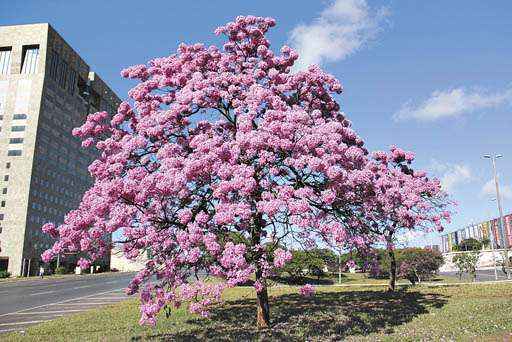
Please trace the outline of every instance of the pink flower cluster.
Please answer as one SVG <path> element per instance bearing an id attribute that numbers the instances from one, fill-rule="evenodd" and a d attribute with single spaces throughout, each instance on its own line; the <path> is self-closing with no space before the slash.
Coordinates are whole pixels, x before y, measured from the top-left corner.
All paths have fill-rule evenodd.
<path id="1" fill-rule="evenodd" d="M 310 285 L 311 284 L 307 284 L 299 288 L 299 292 L 302 296 L 309 297 L 315 294 L 315 290 L 314 286 Z"/>

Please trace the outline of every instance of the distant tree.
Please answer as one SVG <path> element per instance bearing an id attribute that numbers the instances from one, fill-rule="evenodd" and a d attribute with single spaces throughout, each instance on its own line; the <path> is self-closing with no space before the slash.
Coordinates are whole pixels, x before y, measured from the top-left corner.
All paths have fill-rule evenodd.
<path id="1" fill-rule="evenodd" d="M 458 270 L 459 279 L 462 279 L 462 274 L 467 273 L 472 281 L 476 281 L 476 270 L 477 264 L 481 253 L 474 251 L 469 252 L 463 252 L 454 256 L 453 259 L 454 264 L 457 266 Z"/>
<path id="2" fill-rule="evenodd" d="M 399 264 L 399 277 L 407 279 L 414 285 L 419 282 L 431 279 L 438 271 L 440 266 L 444 263 L 444 259 L 440 253 L 429 249 L 417 248 L 407 248 L 399 251 L 397 259 Z"/>
<path id="3" fill-rule="evenodd" d="M 482 238 L 480 241 L 483 247 L 485 248 L 489 248 L 491 243 L 491 240 L 488 238 Z"/>
<path id="4" fill-rule="evenodd" d="M 412 284 L 431 279 L 438 271 L 440 266 L 444 263 L 444 259 L 440 253 L 431 249 L 415 248 L 395 249 L 395 255 L 397 266 L 397 277 L 410 280 Z M 382 249 L 378 249 L 373 252 L 368 261 L 369 265 L 369 277 L 381 279 L 389 277 L 390 259 L 386 250 Z"/>
<path id="5" fill-rule="evenodd" d="M 453 257 L 452 261 L 455 265 L 457 268 L 457 274 L 459 278 L 459 280 L 462 280 L 462 277 L 465 271 L 465 262 L 464 258 L 461 258 L 459 254 L 458 254 Z"/>
<path id="6" fill-rule="evenodd" d="M 293 250 L 291 260 L 283 267 L 282 271 L 287 273 L 291 277 L 293 281 L 297 282 L 301 282 L 306 276 L 310 275 L 315 276 L 319 278 L 324 275 L 324 268 L 326 264 L 323 258 L 322 259 L 322 254 L 318 252 L 318 250 L 309 251 L 297 250 Z"/>
<path id="7" fill-rule="evenodd" d="M 472 238 L 469 238 L 462 241 L 458 245 L 458 250 L 461 251 L 478 251 L 482 249 L 482 242 L 476 239 Z"/>
<path id="8" fill-rule="evenodd" d="M 370 179 L 370 186 L 361 189 L 360 198 L 357 202 L 361 204 L 359 215 L 351 219 L 347 224 L 359 231 L 356 237 L 363 249 L 370 245 L 385 244 L 389 262 L 389 291 L 395 290 L 398 267 L 395 251 L 399 236 L 411 231 L 420 232 L 442 231 L 444 223 L 450 221 L 451 214 L 450 210 L 453 203 L 442 189 L 440 181 L 435 178 L 429 177 L 425 171 L 413 169 L 414 153 L 392 146 L 389 151 L 377 151 L 372 153 L 372 160 L 367 163 L 364 177 Z M 332 206 L 340 211 L 339 217 L 348 204 L 341 201 L 335 201 Z M 361 239 L 360 235 L 366 237 Z"/>
<path id="9" fill-rule="evenodd" d="M 502 269 L 503 272 L 507 275 L 507 279 L 510 279 L 512 275 L 512 257 L 509 257 L 508 252 L 509 254 L 508 250 L 506 251 L 504 251 L 500 252 L 501 256 L 501 260 L 499 264 L 501 265 Z"/>

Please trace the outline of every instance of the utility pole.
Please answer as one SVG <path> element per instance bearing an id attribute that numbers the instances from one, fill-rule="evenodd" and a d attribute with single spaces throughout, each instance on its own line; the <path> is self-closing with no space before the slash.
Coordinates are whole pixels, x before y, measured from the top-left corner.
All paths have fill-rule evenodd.
<path id="1" fill-rule="evenodd" d="M 503 230 L 505 229 L 504 225 L 503 214 L 501 199 L 500 193 L 498 176 L 496 168 L 496 159 L 503 157 L 501 154 L 492 155 L 488 155 L 484 155 L 484 158 L 490 159 L 492 163 L 494 180 L 496 193 L 496 198 L 499 215 L 499 227 Z M 492 247 L 493 245 L 493 258 L 494 256 L 494 239 L 496 239 L 496 243 L 498 237 L 493 235 Z M 495 267 L 495 277 L 497 281 L 498 279 L 496 265 L 496 259 L 494 259 Z M 496 231 L 498 232 L 498 228 Z M 492 232 L 492 227 L 491 230 Z"/>

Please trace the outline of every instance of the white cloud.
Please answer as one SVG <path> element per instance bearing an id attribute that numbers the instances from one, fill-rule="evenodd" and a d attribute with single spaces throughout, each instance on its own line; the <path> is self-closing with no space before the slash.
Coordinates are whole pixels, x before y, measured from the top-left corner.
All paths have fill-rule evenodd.
<path id="1" fill-rule="evenodd" d="M 512 101 L 512 88 L 509 88 L 502 92 L 491 93 L 480 90 L 474 90 L 470 91 L 463 88 L 457 88 L 449 90 L 441 91 L 437 90 L 432 93 L 429 98 L 417 106 L 410 101 L 402 105 L 401 109 L 393 115 L 395 121 L 411 119 L 415 119 L 419 121 L 433 121 L 448 117 L 455 117 L 478 110 L 496 107 Z"/>
<path id="2" fill-rule="evenodd" d="M 491 197 L 496 198 L 496 192 L 494 180 L 493 178 L 485 183 L 481 190 L 481 195 L 485 197 Z M 504 185 L 500 184 L 500 194 L 502 199 L 512 199 L 512 187 L 509 185 Z"/>
<path id="3" fill-rule="evenodd" d="M 466 184 L 472 181 L 474 178 L 470 168 L 466 165 L 462 164 L 441 163 L 435 160 L 433 160 L 430 168 L 435 172 L 441 174 L 440 178 L 443 190 L 449 192 L 453 192 L 459 185 Z"/>
<path id="4" fill-rule="evenodd" d="M 321 64 L 326 61 L 335 61 L 344 59 L 362 47 L 378 33 L 384 18 L 388 16 L 389 12 L 387 8 L 371 9 L 364 0 L 336 0 L 321 12 L 320 16 L 314 19 L 313 23 L 297 25 L 291 32 L 291 44 L 296 49 L 300 56 L 294 68 L 298 70 L 303 69 L 312 64 Z"/>

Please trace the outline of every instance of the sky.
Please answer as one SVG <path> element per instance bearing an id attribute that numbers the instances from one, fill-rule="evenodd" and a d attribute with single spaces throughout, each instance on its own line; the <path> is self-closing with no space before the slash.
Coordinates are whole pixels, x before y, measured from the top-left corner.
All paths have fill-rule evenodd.
<path id="1" fill-rule="evenodd" d="M 512 1 L 439 0 L 427 1 L 379 1 L 365 0 L 309 1 L 130 1 L 0 0 L 0 25 L 49 22 L 99 75 L 123 98 L 133 84 L 119 76 L 120 70 L 131 65 L 144 63 L 152 58 L 172 54 L 180 42 L 191 43 L 220 44 L 221 40 L 213 34 L 215 28 L 241 15 L 272 16 L 278 22 L 269 35 L 274 50 L 287 43 L 301 54 L 296 70 L 315 62 L 337 77 L 344 85 L 344 92 L 338 99 L 342 108 L 370 150 L 386 149 L 393 144 L 416 153 L 416 165 L 441 179 L 444 187 L 458 204 L 452 222 L 445 231 L 450 231 L 497 216 L 491 164 L 483 154 L 503 154 L 497 163 L 505 214 L 512 211 L 512 153 L 511 149 L 512 75 Z M 439 234 L 411 238 L 410 244 L 439 243 Z"/>

